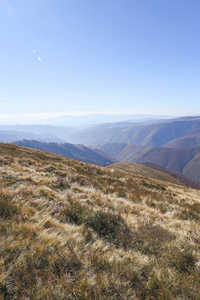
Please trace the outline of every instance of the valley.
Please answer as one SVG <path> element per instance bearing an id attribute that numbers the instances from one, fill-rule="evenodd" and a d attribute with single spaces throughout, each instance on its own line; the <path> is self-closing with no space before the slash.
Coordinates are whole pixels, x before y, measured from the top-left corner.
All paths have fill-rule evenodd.
<path id="1" fill-rule="evenodd" d="M 36 125 L 0 125 L 0 141 L 7 142 L 47 151 L 83 161 L 100 165 L 106 165 L 117 161 L 141 163 L 153 163 L 170 171 L 174 171 L 190 178 L 190 179 L 200 183 L 200 174 L 199 170 L 200 162 L 200 132 L 200 117 L 188 117 L 168 119 L 151 119 L 141 120 L 137 119 L 133 120 L 126 120 L 115 122 L 95 124 L 91 126 L 79 122 L 77 117 L 77 123 L 83 125 L 75 127 L 70 126 Z M 95 116 L 88 118 L 88 120 L 95 120 Z M 87 123 L 87 117 L 83 118 Z"/>

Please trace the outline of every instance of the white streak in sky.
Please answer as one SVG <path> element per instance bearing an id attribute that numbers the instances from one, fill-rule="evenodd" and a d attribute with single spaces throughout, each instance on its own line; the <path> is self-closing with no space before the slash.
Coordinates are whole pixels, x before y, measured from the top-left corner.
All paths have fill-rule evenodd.
<path id="1" fill-rule="evenodd" d="M 42 61 L 41 57 L 37 56 L 37 59 L 41 62 Z M 33 53 L 36 54 L 36 50 L 34 48 Z"/>

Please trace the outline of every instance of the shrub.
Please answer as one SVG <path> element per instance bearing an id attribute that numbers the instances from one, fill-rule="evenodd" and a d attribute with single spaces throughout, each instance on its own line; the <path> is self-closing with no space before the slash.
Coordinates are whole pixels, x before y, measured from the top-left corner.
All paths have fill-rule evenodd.
<path id="1" fill-rule="evenodd" d="M 119 191 L 117 195 L 118 195 L 118 197 L 122 198 L 126 198 L 126 193 L 123 191 Z"/>
<path id="2" fill-rule="evenodd" d="M 175 217 L 179 218 L 177 219 L 186 220 L 194 220 L 198 221 L 200 218 L 199 213 L 196 213 L 196 211 L 188 208 L 189 209 L 185 209 L 185 208 L 179 212 L 175 214 Z"/>
<path id="3" fill-rule="evenodd" d="M 129 246 L 131 240 L 131 236 L 132 234 L 130 230 L 125 223 L 123 219 L 120 215 L 113 214 L 108 212 L 99 211 L 97 212 L 93 212 L 87 215 L 84 220 L 85 221 L 85 225 L 93 229 L 99 236 L 104 238 L 116 245 L 114 246 L 121 247 L 119 246 L 126 248 Z"/>
<path id="4" fill-rule="evenodd" d="M 5 219 L 14 217 L 19 211 L 19 210 L 16 204 L 13 203 L 8 200 L 2 199 L 0 199 L 0 218 L 5 218 Z"/>
<path id="5" fill-rule="evenodd" d="M 133 238 L 131 242 L 131 248 L 146 254 L 158 255 L 159 252 L 161 248 L 164 244 L 165 243 L 172 241 L 175 237 L 170 233 L 166 230 L 157 225 L 158 226 L 154 226 L 150 224 L 147 225 L 139 228 L 138 229 L 138 230 L 133 233 Z"/>
<path id="6" fill-rule="evenodd" d="M 193 255 L 191 250 L 187 249 L 185 249 L 182 251 L 175 249 L 175 251 L 171 253 L 171 258 L 170 265 L 174 267 L 180 272 L 186 273 L 190 273 L 192 269 L 196 268 L 195 267 L 196 259 Z"/>
<path id="7" fill-rule="evenodd" d="M 82 224 L 83 222 L 86 211 L 86 207 L 85 209 L 84 206 L 80 204 L 80 202 L 74 199 L 71 199 L 69 196 L 69 204 L 61 208 L 58 215 L 58 219 L 63 222 L 74 223 L 78 225 Z"/>
<path id="8" fill-rule="evenodd" d="M 119 226 L 120 222 L 120 217 L 117 215 L 109 213 L 105 213 L 105 212 L 100 211 L 98 212 L 94 212 L 88 215 L 85 219 L 85 221 L 86 225 L 92 228 L 102 237 L 108 237 L 114 235 Z"/>
<path id="9" fill-rule="evenodd" d="M 70 189 L 70 186 L 68 182 L 65 178 L 59 177 L 58 177 L 56 182 L 55 183 L 55 188 L 62 189 Z"/>

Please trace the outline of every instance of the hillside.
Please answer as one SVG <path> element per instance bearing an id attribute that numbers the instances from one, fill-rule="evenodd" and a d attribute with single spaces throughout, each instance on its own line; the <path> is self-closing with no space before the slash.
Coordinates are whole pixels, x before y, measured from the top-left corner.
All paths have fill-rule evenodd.
<path id="1" fill-rule="evenodd" d="M 146 163 L 140 164 L 136 163 L 124 162 L 118 162 L 116 163 L 108 166 L 106 167 L 115 170 L 127 172 L 144 178 L 149 178 L 171 183 L 180 185 L 184 185 L 192 188 L 199 189 L 200 189 L 200 184 L 186 176 L 174 171 L 171 171 L 158 165 L 151 163 Z"/>
<path id="2" fill-rule="evenodd" d="M 139 176 L 145 178 L 149 178 L 158 180 L 175 184 L 188 186 L 193 188 L 200 189 L 200 184 L 199 184 L 188 177 L 185 176 L 177 172 L 166 170 L 168 169 L 159 166 L 152 163 L 146 163 L 140 164 L 136 163 L 124 162 L 118 162 L 116 163 L 107 167 L 115 170 L 128 172 L 135 175 L 135 176 Z"/>
<path id="3" fill-rule="evenodd" d="M 111 157 L 103 152 L 102 151 L 81 145 L 77 145 L 66 143 L 62 144 L 52 143 L 43 143 L 38 141 L 32 140 L 25 140 L 21 141 L 17 141 L 12 143 L 14 144 L 40 150 L 47 151 L 52 153 L 61 155 L 74 159 L 97 165 L 107 165 L 116 162 L 116 160 Z"/>
<path id="4" fill-rule="evenodd" d="M 200 291 L 200 225 L 200 191 L 156 179 L 145 178 L 122 171 L 90 165 L 53 154 L 9 144 L 0 144 L 0 185 L 0 299 L 64 299 L 85 300 L 92 299 L 199 299 Z"/>
<path id="5" fill-rule="evenodd" d="M 165 144 L 164 147 L 173 148 L 190 148 L 199 147 L 200 145 L 200 130 L 198 130 L 182 137 L 175 139 Z"/>
<path id="6" fill-rule="evenodd" d="M 99 145 L 98 148 L 103 152 L 115 158 L 116 160 L 121 161 L 127 161 L 134 162 L 142 155 L 149 152 L 152 148 L 150 147 L 144 147 L 139 145 L 135 145 L 122 143 L 111 143 L 109 144 Z"/>
<path id="7" fill-rule="evenodd" d="M 154 169 L 151 168 L 141 164 L 126 162 L 118 162 L 114 164 L 107 167 L 113 170 L 122 171 L 128 172 L 135 175 L 136 176 L 144 178 L 146 178 L 158 180 L 166 182 L 180 185 L 180 181 L 161 171 Z"/>

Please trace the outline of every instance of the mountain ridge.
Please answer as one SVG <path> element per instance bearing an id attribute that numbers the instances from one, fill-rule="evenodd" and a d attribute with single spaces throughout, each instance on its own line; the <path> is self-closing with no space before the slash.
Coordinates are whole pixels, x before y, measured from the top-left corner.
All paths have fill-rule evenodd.
<path id="1" fill-rule="evenodd" d="M 81 145 L 76 145 L 68 143 L 61 144 L 55 143 L 43 143 L 38 141 L 30 140 L 21 140 L 23 141 L 18 141 L 11 143 L 13 144 L 30 148 L 46 151 L 56 154 L 62 155 L 70 158 L 82 161 L 93 164 L 100 165 L 107 165 L 116 162 L 116 160 L 103 152 L 97 149 L 95 149 Z"/>
<path id="2" fill-rule="evenodd" d="M 116 127 L 112 129 L 109 128 L 108 130 L 99 128 L 94 134 L 90 134 L 91 129 L 87 129 L 82 132 L 75 133 L 71 138 L 72 141 L 76 143 L 81 143 L 92 146 L 100 144 L 119 143 L 134 144 L 149 147 L 159 147 L 163 146 L 174 139 L 181 137 L 194 131 L 200 129 L 200 119 L 195 119 L 190 119 L 186 121 L 180 120 L 171 120 L 167 122 L 161 122 L 153 124 L 144 125 L 127 127 L 124 128 Z"/>

